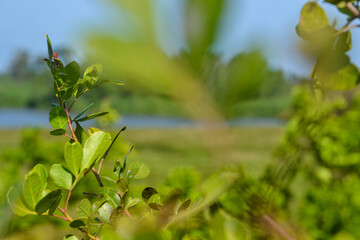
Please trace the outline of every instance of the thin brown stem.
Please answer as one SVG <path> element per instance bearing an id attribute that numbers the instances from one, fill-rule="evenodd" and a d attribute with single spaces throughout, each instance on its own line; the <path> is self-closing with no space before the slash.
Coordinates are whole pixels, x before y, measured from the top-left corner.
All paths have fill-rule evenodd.
<path id="1" fill-rule="evenodd" d="M 129 218 L 133 218 L 132 217 L 127 209 L 125 212 L 125 216 L 126 214 Z"/>
<path id="2" fill-rule="evenodd" d="M 74 141 L 79 142 L 79 140 L 77 138 L 73 129 L 72 123 L 69 113 L 69 111 L 65 106 L 64 109 L 67 115 L 67 121 L 69 126 L 70 132 L 71 130 L 72 137 Z"/>
<path id="3" fill-rule="evenodd" d="M 71 109 L 74 103 L 75 103 L 77 99 L 76 97 L 70 105 L 68 109 L 69 113 Z"/>
<path id="4" fill-rule="evenodd" d="M 95 168 L 93 166 L 92 171 L 94 174 L 94 175 L 100 186 L 100 187 L 104 187 L 104 186 L 100 177 L 98 173 L 97 173 Z"/>
<path id="5" fill-rule="evenodd" d="M 56 207 L 58 208 L 61 213 L 62 211 L 62 213 L 65 217 L 65 212 L 60 206 Z"/>
<path id="6" fill-rule="evenodd" d="M 70 221 L 68 218 L 57 215 L 52 215 L 55 217 L 66 221 Z"/>
<path id="7" fill-rule="evenodd" d="M 351 30 L 351 29 L 360 27 L 360 24 L 355 24 L 353 25 L 349 25 L 345 26 L 336 33 L 336 37 L 337 36 L 344 32 Z"/>
<path id="8" fill-rule="evenodd" d="M 97 173 L 99 176 L 101 169 L 102 165 L 105 158 L 102 158 L 99 165 Z"/>
<path id="9" fill-rule="evenodd" d="M 348 10 L 352 12 L 355 17 L 356 17 L 360 16 L 360 13 L 358 9 L 350 2 L 349 1 L 346 5 L 346 6 L 348 9 Z"/>
<path id="10" fill-rule="evenodd" d="M 69 137 L 67 138 L 73 139 L 73 137 L 65 133 L 64 136 Z"/>
<path id="11" fill-rule="evenodd" d="M 71 188 L 70 188 L 66 201 L 64 209 L 65 214 L 67 211 L 68 203 L 70 199 L 71 195 L 73 189 Z"/>
<path id="12" fill-rule="evenodd" d="M 288 233 L 286 229 L 277 222 L 270 216 L 268 214 L 264 214 L 260 219 L 260 221 L 263 225 L 265 231 L 266 231 L 278 239 L 291 240 L 296 240 L 296 238 L 295 238 Z"/>

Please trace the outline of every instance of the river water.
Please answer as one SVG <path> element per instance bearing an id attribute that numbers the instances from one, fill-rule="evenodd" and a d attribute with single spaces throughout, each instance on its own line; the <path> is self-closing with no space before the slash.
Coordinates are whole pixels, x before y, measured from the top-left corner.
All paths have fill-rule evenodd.
<path id="1" fill-rule="evenodd" d="M 0 111 L 0 129 L 4 129 L 8 128 L 15 129 L 27 127 L 36 127 L 49 128 L 51 127 L 48 120 L 48 112 L 39 110 L 25 109 L 16 109 L 2 108 Z M 115 125 L 116 127 L 125 126 L 133 128 L 170 128 L 191 127 L 195 127 L 200 124 L 188 119 L 180 118 L 157 116 L 128 115 L 122 115 L 122 117 Z M 274 118 L 240 118 L 238 119 L 234 119 L 227 122 L 228 126 L 260 127 L 274 127 L 283 126 L 286 121 Z"/>

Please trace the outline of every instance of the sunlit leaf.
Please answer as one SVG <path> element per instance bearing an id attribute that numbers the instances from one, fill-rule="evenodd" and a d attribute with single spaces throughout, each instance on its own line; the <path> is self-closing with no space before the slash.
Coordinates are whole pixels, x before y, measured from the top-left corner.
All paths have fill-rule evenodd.
<path id="1" fill-rule="evenodd" d="M 116 208 L 120 203 L 120 197 L 116 191 L 116 190 L 113 189 L 108 187 L 103 187 L 105 188 L 101 188 L 100 193 L 103 197 L 102 201 L 103 200 L 104 200 L 114 208 Z"/>
<path id="2" fill-rule="evenodd" d="M 101 158 L 111 143 L 111 134 L 100 131 L 97 132 L 93 133 L 86 141 L 84 145 L 83 152 L 83 157 L 81 165 L 81 171 L 82 171 L 89 168 L 100 158 Z"/>
<path id="3" fill-rule="evenodd" d="M 303 30 L 310 34 L 315 33 L 323 29 L 328 26 L 329 26 L 329 21 L 327 16 L 325 12 L 318 4 L 318 3 L 312 1 L 307 3 L 303 6 L 303 7 L 301 11 L 300 18 L 300 25 Z"/>
<path id="4" fill-rule="evenodd" d="M 98 213 L 100 217 L 104 222 L 109 223 L 110 223 L 110 219 L 112 212 L 113 208 L 110 204 L 106 203 L 104 204 L 99 208 Z"/>
<path id="5" fill-rule="evenodd" d="M 94 88 L 98 87 L 103 84 L 106 83 L 110 83 L 121 86 L 125 85 L 125 83 L 115 81 L 108 79 L 101 79 L 103 80 L 99 80 L 94 86 Z"/>
<path id="6" fill-rule="evenodd" d="M 98 81 L 100 76 L 102 72 L 102 65 L 98 63 L 86 69 L 85 73 L 84 74 L 83 78 L 85 81 L 87 88 L 89 88 L 89 89 Z"/>
<path id="7" fill-rule="evenodd" d="M 128 172 L 128 179 L 142 179 L 148 176 L 150 172 L 150 171 L 149 167 L 145 164 L 140 162 L 134 162 L 130 164 Z"/>
<path id="8" fill-rule="evenodd" d="M 7 200 L 13 213 L 19 216 L 32 215 L 36 215 L 36 212 L 32 211 L 26 207 L 22 201 L 21 200 L 19 195 L 17 191 L 14 187 L 11 187 L 8 192 L 7 195 Z"/>
<path id="9" fill-rule="evenodd" d="M 63 239 L 64 240 L 79 240 L 79 238 L 71 234 L 66 235 Z"/>
<path id="10" fill-rule="evenodd" d="M 41 180 L 39 175 L 35 173 L 33 173 L 26 175 L 25 178 L 23 190 L 23 194 L 25 202 L 29 207 L 32 211 L 35 207 L 39 200 L 40 200 L 41 194 L 44 188 L 44 182 Z"/>
<path id="11" fill-rule="evenodd" d="M 92 212 L 92 206 L 89 200 L 85 198 L 80 203 L 76 211 L 76 214 L 78 218 L 87 218 L 91 216 Z"/>
<path id="12" fill-rule="evenodd" d="M 324 88 L 335 90 L 346 90 L 354 88 L 359 81 L 359 71 L 356 66 L 350 63 L 349 57 L 344 54 L 330 54 L 320 59 L 316 71 L 316 77 Z"/>
<path id="13" fill-rule="evenodd" d="M 51 125 L 54 129 L 66 129 L 67 123 L 67 115 L 64 109 L 60 106 L 56 106 L 51 109 L 49 115 L 49 121 Z"/>
<path id="14" fill-rule="evenodd" d="M 55 164 L 53 165 L 52 165 L 49 172 L 52 179 L 54 183 L 60 187 L 64 188 L 69 190 L 71 188 L 73 179 L 71 173 L 70 173 L 60 164 Z"/>
<path id="15" fill-rule="evenodd" d="M 69 142 L 65 144 L 64 155 L 66 164 L 71 173 L 73 173 L 76 178 L 79 174 L 81 166 L 81 164 L 83 156 L 83 150 L 81 144 L 77 142 L 71 143 L 69 143 Z"/>

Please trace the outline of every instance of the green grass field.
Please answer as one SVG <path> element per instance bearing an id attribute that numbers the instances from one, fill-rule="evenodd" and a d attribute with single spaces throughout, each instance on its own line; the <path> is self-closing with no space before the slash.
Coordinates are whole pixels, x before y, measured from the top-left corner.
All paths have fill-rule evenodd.
<path id="1" fill-rule="evenodd" d="M 271 158 L 272 151 L 278 145 L 284 131 L 282 127 L 251 127 L 245 128 L 237 127 L 229 130 L 232 138 L 233 146 L 224 150 L 231 158 L 217 160 L 212 158 L 209 149 L 204 145 L 204 140 L 196 130 L 184 128 L 171 130 L 167 129 L 128 129 L 122 134 L 122 139 L 129 144 L 134 145 L 134 151 L 131 156 L 131 159 L 146 163 L 151 169 L 151 174 L 148 180 L 158 183 L 165 176 L 167 171 L 175 167 L 182 166 L 191 166 L 198 170 L 205 175 L 214 171 L 219 165 L 215 163 L 218 161 L 223 165 L 231 162 L 240 163 L 244 166 L 247 173 L 251 175 L 260 173 L 263 167 Z M 21 138 L 21 130 L 0 130 L 0 154 L 4 149 L 14 148 L 20 144 Z M 64 137 L 58 137 L 50 136 L 46 130 L 42 130 L 39 138 L 44 140 L 48 143 L 64 143 L 68 140 Z"/>

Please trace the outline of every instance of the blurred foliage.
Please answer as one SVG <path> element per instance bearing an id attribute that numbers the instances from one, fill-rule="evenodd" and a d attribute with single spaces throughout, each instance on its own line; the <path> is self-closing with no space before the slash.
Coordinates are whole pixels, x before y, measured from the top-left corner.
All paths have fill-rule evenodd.
<path id="1" fill-rule="evenodd" d="M 358 89 L 359 71 L 346 54 L 352 47 L 350 28 L 350 23 L 359 18 L 359 1 L 327 1 L 348 16 L 348 23 L 340 29 L 330 22 L 325 12 L 315 0 L 305 4 L 300 15 L 300 21 L 296 28 L 298 35 L 306 41 L 303 46 L 309 57 L 316 62 L 310 77 L 311 82 L 294 88 L 290 120 L 283 140 L 274 153 L 274 159 L 259 178 L 252 176 L 240 166 L 223 166 L 214 174 L 203 181 L 197 171 L 191 168 L 179 168 L 171 171 L 164 183 L 157 188 L 130 185 L 132 178 L 146 176 L 150 170 L 140 163 L 125 164 L 131 148 L 125 156 L 118 156 L 117 151 L 125 151 L 125 144 L 108 157 L 115 161 L 114 170 L 117 180 L 108 177 L 109 185 L 118 189 L 114 196 L 102 191 L 82 200 L 80 209 L 85 206 L 91 213 L 93 203 L 96 211 L 87 216 L 86 220 L 78 219 L 71 222 L 70 226 L 106 239 L 317 239 L 360 239 L 360 233 L 358 229 L 360 202 L 359 188 L 360 139 L 359 135 L 360 103 L 360 94 Z M 134 15 L 134 41 L 125 41 L 113 35 L 93 35 L 87 41 L 95 56 L 111 68 L 109 74 L 128 82 L 130 89 L 139 89 L 177 102 L 189 116 L 196 120 L 222 122 L 223 118 L 233 116 L 233 110 L 245 100 L 257 96 L 271 96 L 279 90 L 275 87 L 283 74 L 268 69 L 260 54 L 256 51 L 236 56 L 227 63 L 223 63 L 217 55 L 210 50 L 215 40 L 224 2 L 220 0 L 202 1 L 188 1 L 186 7 L 186 37 L 188 46 L 178 56 L 168 57 L 157 45 L 150 2 L 128 1 L 113 1 Z M 213 160 L 221 163 L 231 155 L 231 128 L 221 127 L 211 129 L 214 133 L 210 136 L 207 128 L 202 133 L 210 153 L 208 164 Z M 86 189 L 94 187 L 94 182 L 83 181 L 80 187 Z M 19 163 L 25 159 L 20 151 Z M 64 239 L 78 239 L 74 235 Z M 89 129 L 94 134 L 98 129 Z M 33 158 L 42 157 L 36 153 Z M 53 184 L 59 184 L 55 177 Z M 16 158 L 17 153 L 9 153 Z M 80 205 L 72 204 L 73 209 Z"/>

